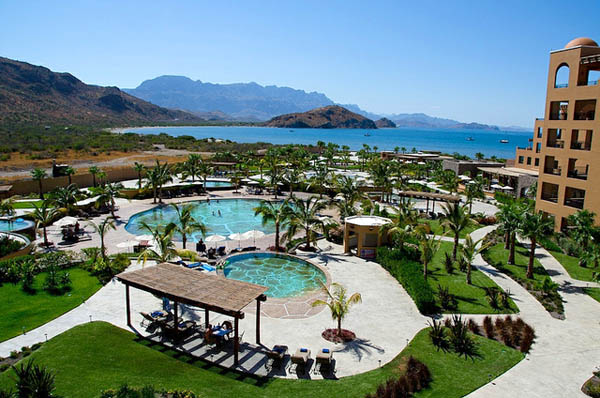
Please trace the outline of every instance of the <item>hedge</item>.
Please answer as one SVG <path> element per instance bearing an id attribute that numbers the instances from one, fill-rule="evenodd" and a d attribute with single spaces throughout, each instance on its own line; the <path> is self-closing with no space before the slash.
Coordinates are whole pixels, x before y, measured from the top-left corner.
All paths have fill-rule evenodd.
<path id="1" fill-rule="evenodd" d="M 407 258 L 407 254 L 400 250 L 384 247 L 380 247 L 377 252 L 377 261 L 397 279 L 406 290 L 413 300 L 421 313 L 426 314 L 436 313 L 437 311 L 434 292 L 424 278 L 423 273 L 423 266 L 419 263 Z"/>

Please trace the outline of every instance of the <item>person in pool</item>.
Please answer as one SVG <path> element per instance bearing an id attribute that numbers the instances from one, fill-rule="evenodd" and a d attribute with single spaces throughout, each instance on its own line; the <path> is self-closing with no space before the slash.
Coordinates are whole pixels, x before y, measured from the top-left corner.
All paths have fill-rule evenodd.
<path id="1" fill-rule="evenodd" d="M 219 208 L 218 213 L 219 217 L 223 217 L 222 216 L 220 209 Z"/>

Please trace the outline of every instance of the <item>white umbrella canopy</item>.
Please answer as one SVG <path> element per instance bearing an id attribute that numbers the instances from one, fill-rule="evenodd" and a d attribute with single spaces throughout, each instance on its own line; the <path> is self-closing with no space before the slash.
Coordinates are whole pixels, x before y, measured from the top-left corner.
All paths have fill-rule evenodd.
<path id="1" fill-rule="evenodd" d="M 513 190 L 513 188 L 509 186 L 505 186 L 500 189 L 507 190 Z"/>
<path id="2" fill-rule="evenodd" d="M 135 238 L 137 241 L 141 241 L 145 240 L 149 241 L 154 239 L 154 237 L 155 236 L 146 234 L 147 235 L 140 235 L 135 237 Z"/>
<path id="3" fill-rule="evenodd" d="M 226 240 L 227 238 L 221 235 L 214 234 L 216 235 L 211 235 L 207 237 L 206 237 L 205 241 L 208 242 L 218 242 Z"/>
<path id="4" fill-rule="evenodd" d="M 64 217 L 54 223 L 53 222 L 53 226 L 59 227 L 73 225 L 77 223 L 78 221 L 78 219 L 74 217 L 66 216 L 68 217 Z"/>
<path id="5" fill-rule="evenodd" d="M 126 248 L 135 246 L 139 244 L 139 242 L 135 240 L 129 240 L 117 244 L 116 247 L 121 248 Z"/>
<path id="6" fill-rule="evenodd" d="M 494 184 L 490 185 L 490 188 L 495 189 L 503 189 L 503 187 L 501 185 L 497 184 Z"/>
<path id="7" fill-rule="evenodd" d="M 255 245 L 256 238 L 260 238 L 266 235 L 265 234 L 265 233 L 261 231 L 257 230 L 251 230 L 242 234 L 242 235 L 244 238 L 245 239 L 253 239 Z"/>
<path id="8" fill-rule="evenodd" d="M 228 234 L 228 238 L 232 240 L 240 240 L 245 239 L 242 233 L 233 233 L 229 235 Z"/>

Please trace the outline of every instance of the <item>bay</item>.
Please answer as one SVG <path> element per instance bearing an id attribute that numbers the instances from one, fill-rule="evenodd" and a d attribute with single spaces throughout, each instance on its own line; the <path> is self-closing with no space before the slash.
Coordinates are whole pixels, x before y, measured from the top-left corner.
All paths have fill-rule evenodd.
<path id="1" fill-rule="evenodd" d="M 510 158 L 515 158 L 515 147 L 528 147 L 528 139 L 532 137 L 532 132 L 485 130 L 406 128 L 389 128 L 373 130 L 351 129 L 294 129 L 282 128 L 235 126 L 183 126 L 181 127 L 158 127 L 124 128 L 121 132 L 132 132 L 144 134 L 157 134 L 164 133 L 174 136 L 188 135 L 199 139 L 212 138 L 227 140 L 243 143 L 266 142 L 274 144 L 295 144 L 316 145 L 318 141 L 331 142 L 341 145 L 347 145 L 352 150 L 359 150 L 366 144 L 379 150 L 392 150 L 396 147 L 405 147 L 408 152 L 413 149 L 440 151 L 446 153 L 458 153 L 472 157 L 479 151 L 487 157 Z M 500 140 L 508 140 L 508 143 L 500 143 Z"/>

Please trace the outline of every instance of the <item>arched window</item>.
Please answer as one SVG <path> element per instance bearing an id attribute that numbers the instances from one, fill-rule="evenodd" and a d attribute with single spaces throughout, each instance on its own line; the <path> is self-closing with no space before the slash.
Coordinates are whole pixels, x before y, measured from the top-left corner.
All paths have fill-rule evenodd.
<path id="1" fill-rule="evenodd" d="M 561 88 L 568 87 L 569 77 L 569 67 L 567 64 L 563 63 L 558 68 L 556 72 L 555 78 L 555 82 L 554 87 L 557 88 Z"/>

